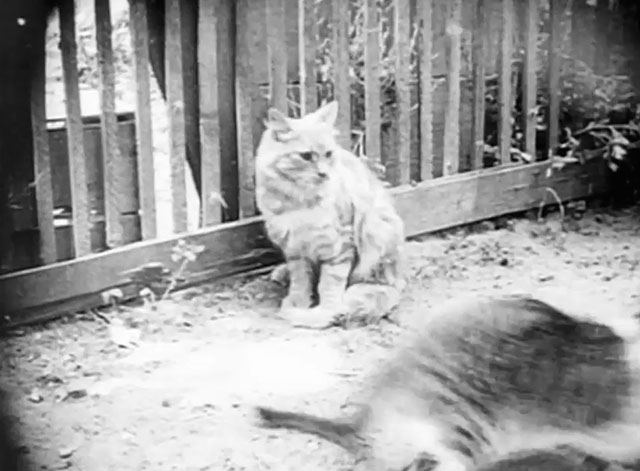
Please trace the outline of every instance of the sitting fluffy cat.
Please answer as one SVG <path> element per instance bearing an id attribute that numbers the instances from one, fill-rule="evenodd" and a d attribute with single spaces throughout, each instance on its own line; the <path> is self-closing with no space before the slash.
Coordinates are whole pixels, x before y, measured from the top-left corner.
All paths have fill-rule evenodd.
<path id="1" fill-rule="evenodd" d="M 438 471 L 458 471 L 494 468 L 499 461 L 527 450 L 551 450 L 563 447 L 580 450 L 610 462 L 630 463 L 640 459 L 640 339 L 637 333 L 615 332 L 613 327 L 565 313 L 533 297 L 514 295 L 475 299 L 454 303 L 433 313 L 406 348 L 401 349 L 387 365 L 370 378 L 362 402 L 352 416 L 336 419 L 326 419 L 306 414 L 258 408 L 264 426 L 291 428 L 321 436 L 350 450 L 359 460 L 361 469 L 380 471 L 420 468 L 407 465 L 424 453 L 434 456 Z"/>
<path id="2" fill-rule="evenodd" d="M 334 101 L 299 119 L 288 118 L 276 109 L 270 109 L 255 161 L 257 205 L 264 218 L 268 236 L 284 253 L 287 267 L 275 270 L 274 278 L 289 279 L 288 294 L 282 303 L 281 314 L 296 325 L 310 327 L 327 327 L 342 316 L 367 322 L 383 317 L 397 305 L 403 285 L 399 267 L 404 236 L 403 224 L 387 191 L 369 163 L 339 146 L 335 141 L 338 104 Z"/>

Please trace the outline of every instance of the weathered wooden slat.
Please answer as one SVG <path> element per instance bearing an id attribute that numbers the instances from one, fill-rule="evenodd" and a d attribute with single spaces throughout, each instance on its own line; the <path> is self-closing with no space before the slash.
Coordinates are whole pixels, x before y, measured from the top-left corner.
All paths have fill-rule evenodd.
<path id="1" fill-rule="evenodd" d="M 166 29 L 165 56 L 166 90 L 166 97 L 169 127 L 169 145 L 171 168 L 171 187 L 174 233 L 186 232 L 187 228 L 186 170 L 186 147 L 185 102 L 182 55 L 182 25 L 181 0 L 165 0 L 166 11 L 165 15 Z"/>
<path id="2" fill-rule="evenodd" d="M 334 99 L 337 100 L 339 108 L 337 122 L 337 128 L 340 134 L 338 140 L 341 145 L 348 149 L 351 147 L 351 113 L 350 92 L 349 69 L 349 43 L 348 30 L 350 21 L 349 10 L 349 2 L 342 0 L 332 0 L 331 4 L 332 46 L 332 54 L 334 62 Z"/>
<path id="3" fill-rule="evenodd" d="M 89 222 L 90 211 L 83 132 L 80 103 L 77 60 L 77 47 L 75 37 L 75 9 L 73 0 L 62 0 L 59 7 L 60 21 L 60 45 L 62 56 L 62 65 L 65 94 L 66 124 L 68 140 L 68 153 L 69 159 L 73 225 L 74 253 L 75 257 L 81 257 L 91 253 L 90 220 Z"/>
<path id="4" fill-rule="evenodd" d="M 411 120 L 410 111 L 411 107 L 410 78 L 410 43 L 411 33 L 410 0 L 395 0 L 394 4 L 395 8 L 395 22 L 394 26 L 396 57 L 395 81 L 396 85 L 397 133 L 397 147 L 394 157 L 390 161 L 393 178 L 391 179 L 392 183 L 399 184 L 409 183 L 411 176 L 410 168 L 411 142 Z"/>
<path id="5" fill-rule="evenodd" d="M 433 36 L 432 20 L 433 12 L 433 0 L 422 0 L 418 2 L 417 9 L 421 26 L 421 46 L 419 58 L 420 74 L 420 169 L 421 181 L 429 180 L 433 178 L 433 111 L 432 74 Z"/>
<path id="6" fill-rule="evenodd" d="M 259 106 L 259 91 L 254 68 L 254 58 L 260 55 L 265 50 L 264 38 L 258 36 L 257 31 L 252 25 L 264 22 L 264 0 L 236 0 L 236 53 L 235 57 L 236 79 L 236 101 L 238 157 L 239 191 L 239 210 L 241 219 L 256 215 L 255 196 L 254 163 L 254 156 L 260 136 L 261 128 L 257 124 L 265 118 Z"/>
<path id="7" fill-rule="evenodd" d="M 446 176 L 458 173 L 460 165 L 460 107 L 461 93 L 460 89 L 461 71 L 461 42 L 462 28 L 461 19 L 462 5 L 461 0 L 451 0 L 449 4 L 448 21 L 446 29 L 448 41 L 448 72 L 447 76 L 448 88 L 448 95 L 447 106 L 445 110 L 443 161 L 443 175 Z"/>
<path id="8" fill-rule="evenodd" d="M 103 181 L 105 197 L 106 237 L 108 247 L 122 246 L 124 237 L 121 220 L 123 191 L 121 174 L 122 170 L 122 164 L 117 139 L 117 120 L 115 110 L 115 71 L 111 36 L 112 32 L 110 7 L 109 0 L 95 0 L 95 18 L 101 114 L 101 140 L 103 160 Z"/>
<path id="9" fill-rule="evenodd" d="M 138 186 L 142 239 L 155 239 L 157 232 L 156 217 L 155 185 L 151 112 L 150 83 L 149 33 L 148 29 L 146 0 L 130 0 L 130 29 L 132 42 L 133 58 L 136 92 L 136 109 L 135 113 L 136 127 Z"/>
<path id="10" fill-rule="evenodd" d="M 318 36 L 317 20 L 316 15 L 315 0 L 298 0 L 298 29 L 299 57 L 300 91 L 301 115 L 307 114 L 315 110 L 317 106 L 316 71 L 315 65 Z"/>
<path id="11" fill-rule="evenodd" d="M 486 9 L 485 0 L 475 0 L 474 9 L 472 40 L 472 75 L 474 95 L 473 102 L 473 122 L 472 126 L 473 146 L 472 169 L 481 169 L 483 165 L 485 130 L 485 77 L 486 71 L 485 60 L 485 51 L 488 40 L 487 33 Z"/>
<path id="12" fill-rule="evenodd" d="M 367 157 L 376 162 L 381 162 L 381 108 L 380 85 L 380 32 L 378 8 L 376 0 L 365 0 L 364 26 L 365 34 L 364 46 L 365 56 L 364 70 L 365 104 L 365 147 Z"/>
<path id="13" fill-rule="evenodd" d="M 199 195 L 202 189 L 201 182 L 201 144 L 199 124 L 199 100 L 197 35 L 198 31 L 198 0 L 186 1 L 182 0 L 181 7 L 182 19 L 181 26 L 182 50 L 184 109 L 186 157 L 186 166 L 187 176 L 194 184 L 195 188 Z"/>
<path id="14" fill-rule="evenodd" d="M 53 216 L 53 194 L 49 139 L 46 122 L 45 78 L 46 74 L 45 53 L 45 41 L 36 45 L 32 57 L 34 61 L 31 88 L 31 115 L 34 156 L 33 160 L 39 239 L 39 252 L 42 263 L 49 264 L 58 261 Z"/>
<path id="15" fill-rule="evenodd" d="M 548 187 L 552 187 L 563 201 L 603 194 L 607 188 L 602 163 L 596 159 L 581 165 L 569 165 L 546 178 L 547 162 L 526 165 L 509 165 L 488 170 L 469 172 L 419 183 L 415 186 L 403 185 L 392 190 L 396 206 L 405 224 L 407 237 L 426 233 L 537 207 L 544 197 Z M 173 269 L 177 266 L 171 259 L 172 249 L 180 237 L 171 239 L 139 242 L 103 253 L 93 255 L 82 261 L 63 262 L 0 277 L 0 298 L 7 301 L 5 308 L 11 324 L 46 319 L 75 310 L 86 309 L 101 304 L 100 293 L 114 287 L 121 287 L 130 294 L 135 294 L 120 274 L 124 271 L 134 269 L 153 260 Z M 206 245 L 206 250 L 188 268 L 185 274 L 188 284 L 223 276 L 279 261 L 278 251 L 273 250 L 263 231 L 263 225 L 259 217 L 205 229 L 183 236 L 185 242 Z M 436 201 L 439 203 L 425 206 L 425 201 Z"/>
<path id="16" fill-rule="evenodd" d="M 548 125 L 548 152 L 554 152 L 558 144 L 559 134 L 559 117 L 561 97 L 560 82 L 560 78 L 561 58 L 560 54 L 562 29 L 563 0 L 550 0 L 550 22 L 551 28 L 549 42 L 549 66 L 548 87 L 550 95 L 549 100 Z"/>
<path id="17" fill-rule="evenodd" d="M 236 70 L 234 65 L 236 58 L 236 9 L 235 0 L 219 0 L 218 7 L 216 11 L 218 41 L 217 58 L 218 106 L 218 113 L 221 132 L 220 136 L 221 188 L 221 195 L 226 204 L 223 208 L 223 221 L 237 220 L 239 212 L 238 155 L 236 117 Z"/>
<path id="18" fill-rule="evenodd" d="M 219 5 L 219 0 L 199 0 L 198 41 L 199 86 L 200 106 L 200 129 L 202 157 L 201 162 L 202 194 L 202 226 L 208 226 L 222 221 L 222 210 L 224 202 L 222 198 L 220 130 L 220 123 L 218 105 L 219 86 L 218 81 L 218 29 L 217 12 Z"/>
<path id="19" fill-rule="evenodd" d="M 514 11 L 513 0 L 502 0 L 502 8 L 501 12 L 502 20 L 500 56 L 499 89 L 499 138 L 498 140 L 500 160 L 503 165 L 510 162 L 511 139 L 512 129 L 511 119 L 512 87 L 512 73 L 511 62 L 513 53 L 514 19 Z"/>
<path id="20" fill-rule="evenodd" d="M 538 17 L 538 0 L 527 0 L 526 5 L 525 38 L 525 59 L 523 75 L 523 101 L 522 106 L 524 123 L 525 145 L 525 152 L 531 156 L 535 161 L 536 155 L 536 134 L 537 116 L 536 107 L 537 85 L 537 63 Z"/>
<path id="21" fill-rule="evenodd" d="M 267 44 L 269 67 L 270 99 L 271 105 L 279 109 L 288 114 L 287 93 L 287 51 L 286 38 L 285 9 L 284 0 L 266 0 L 267 34 Z"/>

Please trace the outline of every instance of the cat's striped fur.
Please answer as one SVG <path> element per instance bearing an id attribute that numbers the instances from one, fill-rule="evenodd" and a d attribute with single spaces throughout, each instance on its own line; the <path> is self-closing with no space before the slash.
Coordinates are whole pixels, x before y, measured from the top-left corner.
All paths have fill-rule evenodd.
<path id="1" fill-rule="evenodd" d="M 255 168 L 257 205 L 264 218 L 268 237 L 283 250 L 286 261 L 286 270 L 279 269 L 277 276 L 288 280 L 288 294 L 282 304 L 282 313 L 294 323 L 304 326 L 325 327 L 341 316 L 368 322 L 386 315 L 398 304 L 403 282 L 400 269 L 401 249 L 404 242 L 403 224 L 383 183 L 373 171 L 371 165 L 336 143 L 335 121 L 337 116 L 337 102 L 331 102 L 298 119 L 287 117 L 277 110 L 271 108 L 256 155 Z"/>
<path id="2" fill-rule="evenodd" d="M 477 298 L 452 303 L 432 314 L 410 343 L 369 381 L 362 404 L 353 416 L 335 420 L 259 407 L 264 426 L 292 428 L 319 435 L 365 457 L 364 469 L 377 471 L 400 470 L 422 452 L 436 456 L 439 471 L 487 469 L 489 464 L 524 450 L 535 449 L 549 450 L 561 446 L 574 447 L 609 461 L 632 462 L 640 459 L 640 346 L 637 334 L 616 332 L 616 328 L 564 312 L 536 298 L 524 295 Z"/>

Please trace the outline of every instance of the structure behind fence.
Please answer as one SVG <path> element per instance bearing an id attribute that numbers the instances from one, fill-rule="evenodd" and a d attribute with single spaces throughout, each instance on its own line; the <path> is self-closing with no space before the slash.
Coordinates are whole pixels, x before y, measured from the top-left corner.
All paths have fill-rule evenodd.
<path id="1" fill-rule="evenodd" d="M 16 204 L 16 253 L 14 270 L 84 257 L 94 252 L 115 252 L 103 269 L 115 272 L 154 254 L 166 260 L 167 241 L 156 241 L 159 226 L 170 219 L 175 235 L 189 231 L 187 180 L 192 178 L 198 195 L 198 222 L 202 229 L 227 223 L 224 239 L 201 263 L 200 277 L 229 261 L 224 254 L 248 261 L 257 250 L 261 255 L 272 250 L 252 218 L 246 225 L 231 222 L 255 217 L 253 158 L 268 105 L 287 110 L 293 117 L 311 111 L 329 98 L 339 101 L 338 125 L 341 144 L 384 164 L 399 205 L 411 235 L 531 206 L 541 200 L 546 164 L 539 164 L 558 143 L 562 124 L 562 91 L 568 87 L 566 65 L 570 59 L 604 71 L 614 39 L 600 36 L 602 18 L 616 16 L 604 2 L 515 0 L 257 0 L 164 0 L 164 11 L 151 11 L 149 0 L 130 0 L 127 20 L 130 48 L 133 114 L 116 113 L 117 78 L 126 59 L 112 45 L 114 34 L 109 0 L 94 0 L 96 57 L 100 110 L 98 118 L 81 117 L 75 1 L 65 0 L 59 14 L 61 63 L 64 86 L 66 122 L 54 129 L 45 109 L 45 54 L 41 54 L 33 84 L 34 182 L 12 182 L 35 190 L 35 210 L 29 202 L 30 191 Z M 602 190 L 602 180 L 592 165 L 568 171 L 585 176 L 572 182 L 566 174 L 555 181 L 563 198 L 579 197 Z M 19 298 L 11 307 L 17 312 L 120 284 L 119 275 L 107 274 L 105 281 L 27 301 Z M 167 146 L 159 152 L 171 163 L 168 184 L 157 177 L 159 153 L 153 126 L 155 119 L 166 120 Z M 35 290 L 33 269 L 0 279 L 1 289 Z M 162 116 L 152 114 L 154 81 L 159 82 L 167 113 Z M 439 183 L 429 181 L 497 165 L 506 166 Z M 170 195 L 171 211 L 158 210 L 159 194 Z M 146 240 L 136 255 L 116 248 Z M 592 47 L 577 39 L 581 34 L 599 38 Z M 438 214 L 420 215 L 426 205 L 439 205 Z M 511 186 L 484 189 L 483 180 Z M 456 210 L 456 219 L 441 215 Z M 206 229 L 193 236 L 205 239 Z M 529 164 L 518 171 L 512 165 Z M 55 268 L 43 278 L 54 277 Z"/>

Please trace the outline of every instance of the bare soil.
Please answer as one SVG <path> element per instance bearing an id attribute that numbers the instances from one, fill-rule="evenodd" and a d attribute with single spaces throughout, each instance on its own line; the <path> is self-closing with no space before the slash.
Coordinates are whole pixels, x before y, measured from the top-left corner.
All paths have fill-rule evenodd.
<path id="1" fill-rule="evenodd" d="M 521 291 L 551 293 L 562 302 L 578 303 L 595 315 L 618 316 L 639 311 L 640 213 L 637 208 L 625 211 L 591 210 L 580 220 L 569 219 L 564 231 L 555 215 L 542 224 L 525 219 L 510 220 L 503 229 L 493 230 L 489 223 L 407 243 L 410 282 L 395 320 L 366 328 L 313 331 L 292 328 L 274 315 L 283 291 L 265 276 L 219 282 L 175 294 L 173 298 L 156 304 L 73 316 L 41 326 L 21 330 L 5 341 L 0 381 L 10 383 L 13 417 L 25 457 L 43 469 L 96 470 L 321 470 L 347 470 L 353 465 L 346 453 L 332 445 L 307 435 L 258 428 L 251 407 L 260 403 L 334 415 L 355 391 L 366 373 L 387 355 L 402 333 L 442 301 L 472 292 Z"/>

